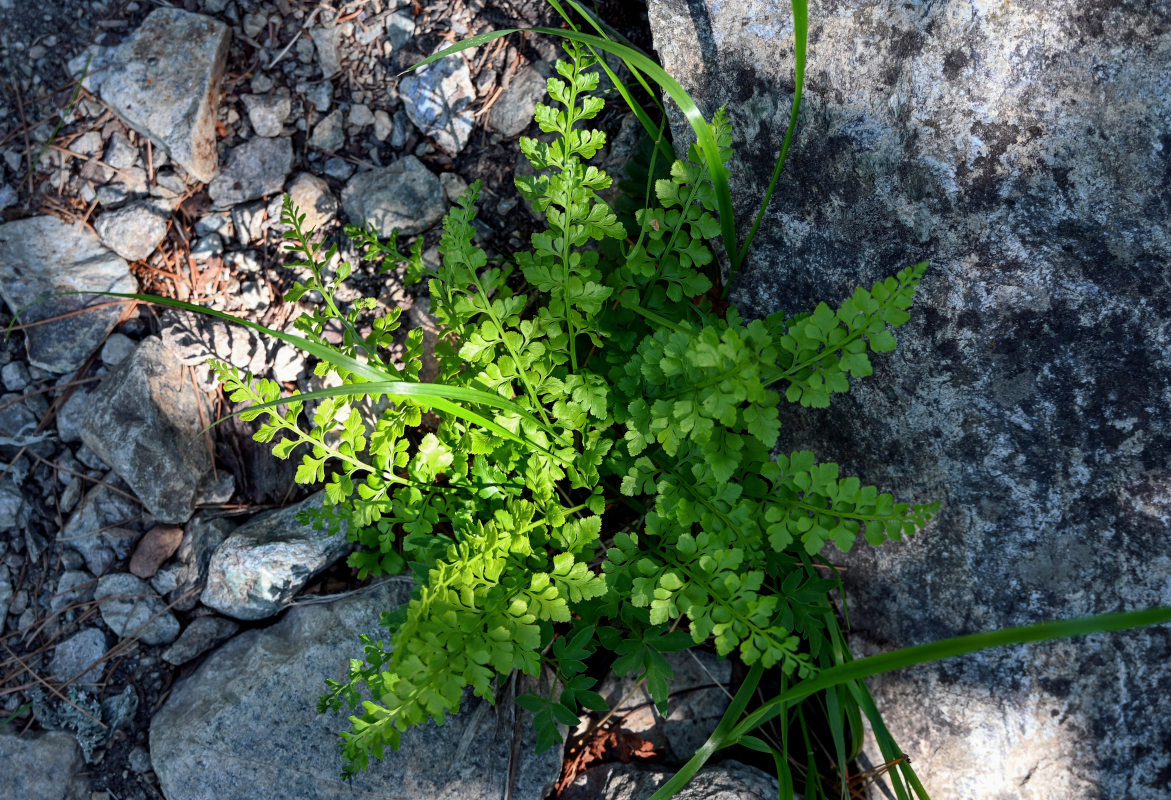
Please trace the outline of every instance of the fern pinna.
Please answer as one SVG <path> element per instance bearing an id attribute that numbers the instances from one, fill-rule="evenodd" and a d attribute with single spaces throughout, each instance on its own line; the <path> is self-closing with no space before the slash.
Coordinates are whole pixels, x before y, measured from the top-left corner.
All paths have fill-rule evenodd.
<path id="1" fill-rule="evenodd" d="M 411 567 L 416 587 L 408 605 L 384 616 L 387 642 L 367 638 L 345 681 L 331 682 L 320 709 L 358 708 L 342 741 L 347 776 L 365 768 L 410 727 L 457 712 L 466 689 L 490 701 L 502 676 L 548 670 L 557 677 L 551 693 L 517 698 L 534 715 L 540 748 L 560 741 L 558 724 L 575 725 L 581 709 L 605 709 L 585 665 L 599 647 L 614 654 L 613 670 L 645 681 L 659 709 L 666 710 L 670 671 L 662 653 L 711 641 L 720 654 L 806 676 L 817 668 L 827 593 L 836 583 L 817 577 L 810 564 L 828 542 L 847 551 L 861 532 L 872 545 L 915 531 L 936 507 L 901 503 L 805 452 L 780 453 L 779 401 L 818 407 L 871 371 L 870 354 L 895 347 L 889 328 L 903 324 L 925 265 L 912 266 L 831 308 L 823 303 L 810 313 L 748 321 L 709 296 L 719 269 L 707 242 L 720 232 L 708 169 L 694 148 L 654 185 L 658 206 L 636 213 L 637 230 L 628 231 L 599 196 L 612 179 L 589 162 L 606 144 L 605 134 L 582 126 L 603 110 L 591 56 L 572 44 L 547 88 L 554 105 L 537 105 L 536 121 L 549 140 L 522 139 L 521 150 L 538 173 L 515 182 L 548 226 L 514 259 L 493 262 L 475 242 L 476 183 L 445 218 L 438 269 L 428 271 L 417 249 L 406 258 L 370 230 L 349 230 L 366 252 L 389 268 L 405 260 L 409 277 L 426 277 L 439 330 L 437 384 L 479 400 L 424 427 L 430 401 L 384 392 L 367 378 L 322 362 L 343 386 L 310 409 L 305 398 L 248 412 L 269 417 L 257 436 L 283 457 L 300 454 L 299 482 L 328 482 L 322 523 L 348 522 L 349 536 L 362 546 L 349 559 L 362 577 Z M 320 266 L 333 254 L 311 243 L 292 206 L 286 206 L 289 246 L 314 276 L 289 296 L 318 290 L 326 302 L 298 324 L 305 337 L 322 344 L 327 321 L 342 321 L 344 353 L 383 370 L 390 381 L 417 381 L 423 339 L 412 330 L 402 364 L 383 356 L 400 323 L 397 313 L 382 317 L 365 338 L 355 329 L 360 303 L 344 313 L 333 303 L 337 280 L 325 280 Z M 275 404 L 280 390 L 220 364 L 217 372 L 236 400 Z M 721 111 L 712 123 L 725 160 L 730 152 L 730 121 Z"/>

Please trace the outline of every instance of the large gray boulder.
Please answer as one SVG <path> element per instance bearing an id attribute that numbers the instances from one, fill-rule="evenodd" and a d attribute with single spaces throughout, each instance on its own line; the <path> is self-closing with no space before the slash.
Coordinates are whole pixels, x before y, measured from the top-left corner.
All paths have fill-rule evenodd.
<path id="1" fill-rule="evenodd" d="M 1171 261 L 1171 13 L 1166 4 L 1105 5 L 1026 3 L 1002 7 L 831 0 L 812 10 L 805 106 L 788 165 L 752 253 L 730 295 L 751 316 L 842 301 L 851 290 L 924 258 L 932 263 L 898 353 L 876 363 L 876 374 L 827 411 L 786 410 L 785 448 L 806 448 L 915 501 L 943 500 L 938 521 L 914 540 L 851 553 L 846 585 L 858 654 L 1005 626 L 1171 603 L 1168 525 L 1171 521 L 1171 289 L 1167 266 Z M 1171 668 L 1165 628 L 989 652 L 872 680 L 871 684 L 891 729 L 934 797 L 1165 798 L 1171 764 Z M 728 103 L 740 156 L 732 168 L 736 210 L 743 228 L 763 195 L 786 124 L 793 85 L 792 26 L 787 10 L 770 15 L 748 0 L 651 0 L 650 19 L 659 55 L 708 113 Z"/>
<path id="2" fill-rule="evenodd" d="M 209 656 L 190 677 L 180 680 L 150 726 L 150 754 L 163 792 L 169 800 L 253 800 L 258 787 L 280 787 L 279 795 L 287 800 L 382 799 L 392 797 L 408 800 L 494 800 L 506 795 L 506 782 L 512 779 L 514 800 L 541 800 L 558 776 L 562 757 L 557 747 L 536 756 L 531 723 L 523 714 L 513 725 L 506 706 L 499 712 L 479 701 L 466 701 L 464 710 L 441 727 L 430 724 L 405 732 L 400 751 L 389 750 L 349 784 L 342 780 L 336 732 L 347 728 L 346 712 L 319 714 L 314 710 L 327 678 L 344 679 L 350 656 L 360 654 L 360 633 L 384 639 L 386 631 L 378 626 L 379 616 L 409 599 L 408 581 L 395 579 L 352 595 L 294 608 L 276 625 L 239 634 Z M 514 769 L 509 772 L 514 736 L 520 736 Z"/>
<path id="3" fill-rule="evenodd" d="M 65 373 L 79 368 L 115 325 L 124 309 L 120 304 L 107 305 L 109 298 L 75 293 L 88 291 L 133 293 L 139 288 L 125 260 L 103 246 L 99 238 L 83 226 L 68 224 L 53 216 L 37 216 L 0 225 L 0 295 L 22 324 L 47 321 L 25 329 L 29 362 L 50 372 Z M 71 313 L 94 304 L 101 307 L 82 313 Z"/>
<path id="4" fill-rule="evenodd" d="M 90 404 L 81 428 L 82 441 L 118 473 L 157 520 L 166 523 L 183 523 L 192 516 L 194 506 L 209 487 L 213 464 L 200 430 L 211 421 L 209 408 L 200 409 L 201 399 L 193 381 L 188 379 L 177 355 L 157 337 L 146 337 L 131 356 L 110 372 L 89 397 Z"/>
<path id="5" fill-rule="evenodd" d="M 209 182 L 216 172 L 217 162 L 215 130 L 216 110 L 220 84 L 226 64 L 230 34 L 228 26 L 211 18 L 174 8 L 157 8 L 146 18 L 141 27 L 116 50 L 99 89 L 102 99 L 134 128 L 157 143 L 192 176 L 202 182 Z"/>
<path id="6" fill-rule="evenodd" d="M 657 765 L 641 766 L 636 763 L 611 763 L 588 770 L 577 777 L 561 796 L 561 800 L 642 800 L 649 797 L 675 774 L 675 770 L 663 768 Z M 734 761 L 727 761 L 702 769 L 674 796 L 675 800 L 771 800 L 779 795 L 776 778 L 757 769 Z"/>

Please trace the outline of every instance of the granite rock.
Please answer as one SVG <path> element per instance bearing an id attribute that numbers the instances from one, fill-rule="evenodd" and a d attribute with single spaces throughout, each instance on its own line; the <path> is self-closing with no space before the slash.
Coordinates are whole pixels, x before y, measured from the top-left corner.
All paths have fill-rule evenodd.
<path id="1" fill-rule="evenodd" d="M 1167 264 L 1171 262 L 1170 13 L 1165 4 L 1018 3 L 1009 14 L 983 5 L 832 2 L 810 16 L 810 53 L 801 121 L 778 192 L 729 296 L 751 317 L 841 302 L 852 290 L 925 258 L 932 262 L 896 354 L 876 363 L 876 374 L 825 411 L 784 411 L 785 449 L 811 449 L 910 501 L 942 500 L 942 513 L 924 534 L 876 549 L 861 544 L 844 559 L 856 655 L 996 628 L 1126 609 L 1171 605 L 1171 457 L 1171 324 Z M 1021 648 L 999 649 L 874 678 L 869 683 L 891 731 L 935 797 L 1164 797 L 1171 763 L 1171 653 L 1164 627 Z M 793 96 L 790 15 L 763 16 L 751 0 L 654 0 L 648 7 L 657 52 L 707 113 L 727 102 L 738 151 L 731 170 L 737 217 L 748 220 L 763 196 Z M 675 115 L 676 142 L 687 142 L 685 122 Z"/>
<path id="2" fill-rule="evenodd" d="M 458 154 L 469 141 L 474 125 L 472 105 L 476 98 L 476 93 L 467 63 L 462 56 L 456 53 L 410 73 L 402 78 L 399 85 L 399 92 L 406 114 L 418 129 L 433 140 L 437 146 L 453 155 Z"/>
<path id="3" fill-rule="evenodd" d="M 514 800 L 541 800 L 555 781 L 562 763 L 558 748 L 536 755 L 530 721 L 521 716 L 515 724 L 488 705 L 469 698 L 462 712 L 439 727 L 431 723 L 406 732 L 399 751 L 386 750 L 383 758 L 348 784 L 338 779 L 340 766 L 335 733 L 347 727 L 348 711 L 318 715 L 314 707 L 325 677 L 343 679 L 350 654 L 358 652 L 360 633 L 382 638 L 379 615 L 408 600 L 410 583 L 395 578 L 350 596 L 293 608 L 276 625 L 239 634 L 210 654 L 190 677 L 177 681 L 163 708 L 153 717 L 150 733 L 150 752 L 163 794 L 170 800 L 252 800 L 257 786 L 280 786 L 282 797 L 321 800 L 400 797 L 481 800 L 503 796 L 514 735 L 520 735 L 513 793 Z"/>
<path id="4" fill-rule="evenodd" d="M 537 68 L 530 66 L 520 71 L 512 80 L 508 87 L 501 92 L 489 115 L 488 124 L 495 131 L 509 138 L 518 136 L 532 123 L 536 104 L 545 97 L 547 79 Z"/>
<path id="5" fill-rule="evenodd" d="M 88 781 L 83 777 L 84 765 L 80 748 L 72 735 L 58 731 L 21 736 L 11 727 L 0 729 L 0 762 L 6 766 L 0 772 L 0 797 L 17 798 L 24 800 L 89 800 Z"/>
<path id="6" fill-rule="evenodd" d="M 49 675 L 57 682 L 67 682 L 80 686 L 97 683 L 101 678 L 104 668 L 102 664 L 95 663 L 105 656 L 107 649 L 106 634 L 97 628 L 86 628 L 57 644 L 49 666 Z"/>
<path id="7" fill-rule="evenodd" d="M 94 226 L 103 244 L 128 261 L 139 261 L 149 257 L 163 240 L 167 231 L 167 216 L 146 202 L 134 202 L 120 208 L 102 213 L 97 219 Z"/>
<path id="8" fill-rule="evenodd" d="M 108 302 L 108 298 L 66 293 L 92 291 L 133 293 L 138 287 L 125 260 L 102 245 L 97 236 L 81 226 L 72 226 L 50 215 L 28 218 L 0 225 L 0 294 L 11 310 L 20 312 L 24 323 L 57 318 L 52 322 L 25 329 L 29 360 L 33 365 L 54 373 L 65 373 L 79 368 L 115 325 L 122 311 L 121 305 L 108 305 L 80 314 L 62 316 L 79 309 Z"/>
<path id="9" fill-rule="evenodd" d="M 90 396 L 90 406 L 82 427 L 82 440 L 124 479 L 154 517 L 164 523 L 183 523 L 189 518 L 212 473 L 212 463 L 200 431 L 210 411 L 199 408 L 202 401 L 191 380 L 184 380 L 184 368 L 177 355 L 156 337 L 148 337 L 141 342 L 134 355 L 108 374 Z"/>
<path id="10" fill-rule="evenodd" d="M 112 472 L 103 477 L 103 482 L 87 492 L 80 505 L 67 521 L 61 535 L 68 546 L 82 555 L 88 571 L 97 577 L 103 575 L 115 561 L 128 556 L 139 534 L 127 527 L 138 520 L 142 512 L 140 505 L 134 500 L 126 484 Z"/>
<path id="11" fill-rule="evenodd" d="M 308 142 L 309 147 L 329 153 L 338 151 L 345 145 L 344 116 L 340 110 L 335 110 L 325 117 L 315 125 Z"/>
<path id="12" fill-rule="evenodd" d="M 211 182 L 207 190 L 216 208 L 225 208 L 281 191 L 288 173 L 292 170 L 293 155 L 291 141 L 288 137 L 269 138 L 256 137 L 232 149 L 221 172 Z"/>
<path id="13" fill-rule="evenodd" d="M 175 642 L 161 654 L 162 659 L 168 663 L 177 666 L 184 664 L 216 646 L 236 633 L 239 629 L 239 624 L 226 618 L 215 616 L 203 616 L 195 619 L 186 627 Z"/>
<path id="14" fill-rule="evenodd" d="M 333 220 L 338 210 L 338 202 L 323 179 L 309 173 L 299 173 L 286 185 L 286 190 L 298 212 L 305 215 L 303 226 L 307 229 L 318 230 Z"/>
<path id="15" fill-rule="evenodd" d="M 101 577 L 94 593 L 103 620 L 113 633 L 121 638 L 134 636 L 147 645 L 169 644 L 179 636 L 180 626 L 178 621 L 148 584 L 135 576 L 124 573 L 115 573 Z"/>
<path id="16" fill-rule="evenodd" d="M 251 125 L 257 135 L 263 137 L 276 137 L 281 135 L 284 123 L 291 113 L 292 106 L 291 99 L 288 94 L 275 93 L 262 95 L 249 94 L 242 98 Z"/>
<path id="17" fill-rule="evenodd" d="M 350 180 L 342 192 L 341 200 L 344 210 L 352 223 L 373 225 L 384 237 L 396 228 L 400 235 L 415 235 L 435 225 L 442 217 L 445 210 L 443 187 L 438 178 L 413 155 L 408 155 L 385 167 L 359 173 Z"/>
<path id="18" fill-rule="evenodd" d="M 299 503 L 285 508 L 261 513 L 239 527 L 221 543 L 212 556 L 208 569 L 206 586 L 200 598 L 203 604 L 233 618 L 247 620 L 262 619 L 277 614 L 309 580 L 344 556 L 353 546 L 347 541 L 345 524 L 336 535 L 297 521 L 296 517 L 303 510 L 320 508 L 324 494 L 320 492 Z"/>
<path id="19" fill-rule="evenodd" d="M 172 8 L 157 8 L 148 16 L 139 29 L 117 49 L 100 88 L 101 98 L 134 128 L 162 146 L 169 156 L 200 182 L 209 182 L 216 172 L 215 105 L 227 58 L 231 30 L 224 24 L 207 17 Z"/>

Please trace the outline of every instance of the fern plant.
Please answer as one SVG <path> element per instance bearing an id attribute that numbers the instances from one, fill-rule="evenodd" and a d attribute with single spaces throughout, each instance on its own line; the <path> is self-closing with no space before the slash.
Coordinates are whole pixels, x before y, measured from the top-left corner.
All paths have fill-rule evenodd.
<path id="1" fill-rule="evenodd" d="M 592 54 L 571 42 L 535 118 L 546 139 L 522 139 L 521 149 L 538 174 L 517 180 L 518 189 L 547 223 L 526 251 L 494 264 L 474 240 L 478 182 L 445 218 L 438 269 L 427 271 L 418 250 L 404 256 L 370 229 L 348 229 L 365 252 L 388 269 L 405 262 L 409 277 L 426 279 L 439 328 L 437 387 L 464 391 L 462 411 L 423 425 L 435 398 L 413 396 L 401 387 L 419 379 L 421 333 L 410 331 L 402 364 L 392 363 L 385 351 L 401 322 L 396 312 L 378 319 L 365 337 L 355 327 L 363 301 L 343 313 L 333 298 L 350 265 L 327 281 L 322 267 L 334 254 L 311 242 L 300 215 L 285 201 L 288 247 L 312 276 L 286 298 L 320 291 L 325 303 L 297 323 L 304 340 L 325 348 L 324 327 L 336 319 L 344 331 L 341 356 L 318 364 L 318 373 L 334 372 L 340 388 L 284 399 L 272 382 L 256 381 L 221 362 L 214 369 L 234 400 L 254 403 L 244 416 L 267 416 L 256 436 L 282 458 L 300 457 L 297 481 L 327 485 L 323 522 L 345 521 L 360 549 L 349 560 L 362 577 L 410 568 L 417 584 L 409 604 L 384 617 L 386 641 L 364 640 L 364 658 L 352 660 L 347 680 L 330 683 L 320 708 L 358 708 L 343 736 L 344 774 L 356 774 L 413 726 L 457 712 L 466 690 L 492 702 L 499 682 L 514 672 L 555 675 L 552 693 L 517 699 L 534 716 L 539 747 L 552 746 L 583 709 L 606 708 L 584 666 L 599 649 L 614 654 L 613 670 L 645 680 L 656 705 L 665 713 L 671 673 L 662 653 L 711 641 L 719 653 L 803 679 L 817 671 L 830 636 L 824 614 L 834 581 L 817 577 L 813 561 L 829 543 L 848 551 L 860 533 L 876 545 L 922 528 L 937 506 L 902 503 L 802 451 L 781 453 L 780 399 L 818 408 L 871 371 L 870 354 L 894 349 L 890 328 L 903 324 L 926 265 L 921 263 L 849 297 L 837 307 L 747 321 L 710 292 L 720 279 L 709 241 L 721 232 L 709 166 L 695 147 L 654 185 L 657 204 L 634 215 L 639 230 L 629 232 L 599 195 L 612 179 L 589 161 L 605 146 L 605 134 L 586 126 L 603 108 Z M 730 155 L 731 125 L 722 111 L 712 122 L 722 159 Z"/>

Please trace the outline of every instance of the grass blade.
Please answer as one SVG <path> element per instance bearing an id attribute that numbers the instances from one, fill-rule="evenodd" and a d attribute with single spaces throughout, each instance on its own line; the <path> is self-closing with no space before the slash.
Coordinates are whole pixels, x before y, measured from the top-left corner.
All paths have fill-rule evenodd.
<path id="1" fill-rule="evenodd" d="M 773 718 L 788 705 L 823 690 L 851 680 L 856 680 L 907 667 L 958 656 L 990 648 L 1050 640 L 1166 623 L 1171 622 L 1171 606 L 1042 623 L 950 638 L 937 642 L 914 646 L 853 661 L 824 671 L 797 684 L 784 694 L 770 701 L 747 717 L 732 733 L 729 742 Z"/>
<path id="2" fill-rule="evenodd" d="M 788 126 L 768 187 L 752 226 L 739 252 L 724 290 L 725 297 L 739 266 L 746 257 L 773 194 L 787 156 L 795 130 L 802 96 L 806 61 L 808 29 L 808 12 L 806 0 L 792 0 L 795 42 L 795 89 Z"/>
<path id="3" fill-rule="evenodd" d="M 88 294 L 107 296 L 153 303 L 216 317 L 244 326 L 297 347 L 308 353 L 364 379 L 366 383 L 355 385 L 353 392 L 340 392 L 335 389 L 327 390 L 339 394 L 345 393 L 360 394 L 368 393 L 370 384 L 395 385 L 396 392 L 417 402 L 426 402 L 436 409 L 489 429 L 508 438 L 552 456 L 548 451 L 538 447 L 486 418 L 456 404 L 453 400 L 488 405 L 523 418 L 546 432 L 556 441 L 563 439 L 519 405 L 497 394 L 468 388 L 428 383 L 411 383 L 394 380 L 395 376 L 336 351 L 329 347 L 300 336 L 277 330 L 216 310 L 173 299 L 137 293 L 84 292 Z M 279 404 L 290 402 L 289 398 L 284 398 Z M 316 394 L 308 392 L 305 397 Z"/>

